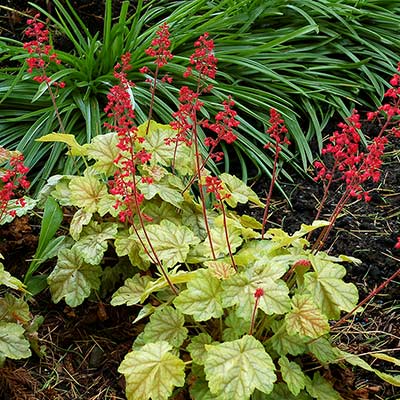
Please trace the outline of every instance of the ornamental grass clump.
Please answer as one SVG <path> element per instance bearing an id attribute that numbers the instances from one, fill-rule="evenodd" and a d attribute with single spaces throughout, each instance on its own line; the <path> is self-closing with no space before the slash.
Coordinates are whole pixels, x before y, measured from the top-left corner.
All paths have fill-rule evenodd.
<path id="1" fill-rule="evenodd" d="M 360 358 L 335 347 L 330 340 L 330 321 L 339 320 L 343 312 L 351 313 L 357 306 L 358 296 L 356 285 L 342 281 L 346 271 L 342 263 L 359 261 L 349 256 L 333 256 L 312 245 L 307 236 L 316 229 L 324 229 L 333 222 L 316 220 L 312 225 L 302 225 L 292 236 L 277 228 L 266 229 L 270 198 L 263 203 L 254 191 L 238 178 L 227 173 L 216 175 L 207 169 L 206 159 L 218 160 L 223 155 L 219 150 L 220 142 L 231 143 L 236 139 L 233 129 L 239 124 L 232 97 L 227 96 L 214 116 L 203 113 L 203 100 L 210 95 L 211 81 L 217 79 L 217 61 L 212 40 L 206 32 L 195 43 L 195 50 L 184 73 L 187 83 L 179 91 L 179 105 L 170 124 L 160 124 L 152 119 L 153 104 L 149 105 L 149 120 L 136 125 L 136 86 L 128 78 L 130 54 L 126 52 L 114 69 L 115 84 L 110 91 L 106 108 L 108 133 L 96 137 L 88 144 L 80 145 L 65 135 L 53 134 L 41 140 L 65 140 L 70 153 L 83 157 L 87 166 L 81 175 L 61 175 L 49 180 L 43 193 L 74 212 L 68 229 L 70 238 L 59 247 L 57 263 L 47 279 L 53 302 L 64 300 L 71 308 L 80 305 L 94 292 L 110 300 L 112 306 L 136 306 L 135 323 L 144 322 L 144 329 L 136 338 L 130 351 L 119 366 L 119 372 L 125 376 L 127 399 L 167 399 L 178 394 L 197 399 L 206 398 L 231 399 L 342 398 L 325 376 L 331 365 L 350 363 L 374 372 L 389 382 L 400 385 L 399 379 L 376 370 Z M 162 24 L 147 52 L 154 58 L 155 72 L 148 66 L 141 70 L 148 75 L 152 102 L 157 98 L 154 94 L 164 83 L 159 71 L 173 55 L 169 52 L 168 25 Z M 282 146 L 289 144 L 286 127 L 280 113 L 270 110 L 269 147 L 279 155 Z M 262 223 L 235 210 L 239 204 L 251 204 L 265 209 Z M 275 171 L 269 197 L 276 179 L 278 158 L 275 154 Z M 206 157 L 201 154 L 201 146 L 208 148 Z"/>

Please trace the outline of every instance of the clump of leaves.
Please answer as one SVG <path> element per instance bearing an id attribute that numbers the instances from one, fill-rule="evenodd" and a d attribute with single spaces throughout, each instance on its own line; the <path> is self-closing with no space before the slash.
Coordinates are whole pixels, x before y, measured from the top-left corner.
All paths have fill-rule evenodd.
<path id="1" fill-rule="evenodd" d="M 249 202 L 262 207 L 261 201 L 254 192 L 236 177 L 225 173 L 220 176 L 222 193 L 229 194 L 225 200 L 225 220 L 221 207 L 214 207 L 215 193 L 205 193 L 208 221 L 215 257 L 212 253 L 200 201 L 193 192 L 183 191 L 196 167 L 189 147 L 179 146 L 177 151 L 166 143 L 177 134 L 172 127 L 153 122 L 139 126 L 138 131 L 147 133 L 140 145 L 153 155 L 147 164 L 138 167 L 137 188 L 144 197 L 140 206 L 145 218 L 141 227 L 136 214 L 130 224 L 119 221 L 115 205 L 119 195 L 112 194 L 107 180 L 116 170 L 115 160 L 121 151 L 116 145 L 118 138 L 117 132 L 97 137 L 86 148 L 87 158 L 95 161 L 81 176 L 61 176 L 46 188 L 61 205 L 76 208 L 70 226 L 70 235 L 74 240 L 59 252 L 57 265 L 48 278 L 53 301 L 63 300 L 72 307 L 79 305 L 94 291 L 107 292 L 124 276 L 126 282 L 113 293 L 111 305 L 136 305 L 139 310 L 135 323 L 149 317 L 144 330 L 135 340 L 132 351 L 126 356 L 119 369 L 126 378 L 128 399 L 169 398 L 176 387 L 187 386 L 193 398 L 246 399 L 269 395 L 262 398 L 319 398 L 328 392 L 331 399 L 341 398 L 320 371 L 310 375 L 304 372 L 306 362 L 312 362 L 324 369 L 330 363 L 341 363 L 346 360 L 367 367 L 362 360 L 337 349 L 329 341 L 329 320 L 339 319 L 341 311 L 350 311 L 356 306 L 358 297 L 355 285 L 343 282 L 345 268 L 341 263 L 355 260 L 345 256 L 334 257 L 323 252 L 313 253 L 305 236 L 310 232 L 327 224 L 320 221 L 289 235 L 280 229 L 269 229 L 261 241 L 262 225 L 250 216 L 237 214 L 234 210 L 237 205 Z M 104 256 L 110 247 L 116 252 L 119 261 Z M 163 275 L 154 259 L 156 254 L 169 279 Z M 152 251 L 146 250 L 147 239 L 152 245 Z M 151 184 L 141 178 L 152 176 Z"/>
<path id="2" fill-rule="evenodd" d="M 133 83 L 126 77 L 131 55 L 125 54 L 113 73 L 118 82 L 110 91 L 106 112 L 111 121 L 107 125 L 112 131 L 83 146 L 76 143 L 71 135 L 54 133 L 40 140 L 65 142 L 69 147 L 69 154 L 83 157 L 87 167 L 81 176 L 68 175 L 53 177 L 43 190 L 61 205 L 75 210 L 69 228 L 71 240 L 63 243 L 56 266 L 47 279 L 54 302 L 64 301 L 72 307 L 78 306 L 95 291 L 101 294 L 112 293 L 111 305 L 135 305 L 140 309 L 134 322 L 148 321 L 118 369 L 126 378 L 128 399 L 166 399 L 185 385 L 192 398 L 223 399 L 310 399 L 341 399 L 322 372 L 332 363 L 346 362 L 372 370 L 367 363 L 334 347 L 329 340 L 330 320 L 338 320 L 342 311 L 351 312 L 357 306 L 358 296 L 355 285 L 342 281 L 346 271 L 342 262 L 358 262 L 350 257 L 335 257 L 311 247 L 307 237 L 313 230 L 327 226 L 330 222 L 316 221 L 310 226 L 303 225 L 292 236 L 277 228 L 266 230 L 268 211 L 264 213 L 263 223 L 234 211 L 239 204 L 264 205 L 253 190 L 236 177 L 226 173 L 214 177 L 206 167 L 206 159 L 223 157 L 216 150 L 220 141 L 232 142 L 236 139 L 231 130 L 237 123 L 233 99 L 226 100 L 212 121 L 199 116 L 202 109 L 201 97 L 210 92 L 209 78 L 215 79 L 217 59 L 214 54 L 212 40 L 205 34 L 195 42 L 196 49 L 184 76 L 194 76 L 197 82 L 195 91 L 184 85 L 180 91 L 180 106 L 171 125 L 159 124 L 151 119 L 151 106 L 148 121 L 137 127 L 135 123 Z M 163 25 L 152 43 L 156 66 L 150 88 L 152 95 L 162 81 L 157 78 L 160 69 L 170 57 L 167 27 Z M 280 134 L 286 134 L 279 114 L 271 112 L 272 125 L 268 132 L 278 148 L 289 142 Z M 205 160 L 200 154 L 202 142 L 201 127 L 215 134 L 203 142 L 210 149 Z M 400 384 L 399 379 L 376 371 L 380 376 L 395 384 Z M 308 373 L 310 361 L 313 365 L 314 374 Z M 125 284 L 115 290 L 122 278 Z"/>

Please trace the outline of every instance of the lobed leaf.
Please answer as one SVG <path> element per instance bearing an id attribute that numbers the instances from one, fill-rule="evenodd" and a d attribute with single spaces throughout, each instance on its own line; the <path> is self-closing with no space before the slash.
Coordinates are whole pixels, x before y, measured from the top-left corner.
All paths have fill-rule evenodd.
<path id="1" fill-rule="evenodd" d="M 5 357 L 13 359 L 17 359 L 26 358 L 31 356 L 30 345 L 28 340 L 24 336 L 25 331 L 23 327 L 16 323 L 10 322 L 0 321 L 0 360 Z"/>
<path id="2" fill-rule="evenodd" d="M 162 308 L 158 308 L 150 318 L 150 320 L 146 325 L 144 330 L 143 339 L 145 343 L 154 343 L 158 341 L 165 341 L 177 348 L 179 348 L 187 337 L 188 331 L 184 326 L 185 321 L 182 313 L 170 306 L 167 306 Z"/>
<path id="3" fill-rule="evenodd" d="M 81 304 L 90 294 L 92 289 L 99 289 L 100 283 L 101 267 L 86 263 L 76 247 L 69 249 L 62 249 L 59 253 L 57 265 L 47 279 L 52 296 L 52 300 L 57 304 L 64 297 L 66 302 L 70 307 L 75 307 Z"/>
<path id="4" fill-rule="evenodd" d="M 211 318 L 217 318 L 224 314 L 221 302 L 221 282 L 211 274 L 210 270 L 200 269 L 193 273 L 194 277 L 187 284 L 187 289 L 179 293 L 178 297 L 174 300 L 174 304 L 178 310 L 187 315 L 193 315 L 193 318 L 197 321 L 205 321 Z"/>
<path id="5" fill-rule="evenodd" d="M 292 311 L 285 316 L 287 331 L 290 335 L 298 334 L 302 336 L 307 336 L 313 338 L 317 338 L 329 332 L 330 329 L 327 318 L 322 314 L 320 310 L 315 304 L 311 296 L 309 295 L 302 295 L 296 294 L 292 299 Z"/>
<path id="6" fill-rule="evenodd" d="M 211 393 L 217 395 L 219 400 L 230 400 L 232 399 L 241 400 L 249 399 L 256 388 L 264 393 L 270 393 L 273 389 L 273 384 L 276 380 L 275 367 L 270 356 L 265 351 L 264 347 L 258 340 L 251 336 L 245 335 L 244 337 L 235 341 L 222 343 L 217 345 L 206 345 L 207 353 L 204 369 Z"/>
<path id="7" fill-rule="evenodd" d="M 185 376 L 184 372 L 185 366 L 184 362 L 174 355 L 169 352 L 172 348 L 170 344 L 164 341 L 157 341 L 159 342 L 146 344 L 139 350 L 128 353 L 117 370 L 124 375 L 126 380 L 126 394 L 128 400 L 167 400 L 172 393 L 174 386 L 180 387 L 184 385 L 185 381 Z"/>

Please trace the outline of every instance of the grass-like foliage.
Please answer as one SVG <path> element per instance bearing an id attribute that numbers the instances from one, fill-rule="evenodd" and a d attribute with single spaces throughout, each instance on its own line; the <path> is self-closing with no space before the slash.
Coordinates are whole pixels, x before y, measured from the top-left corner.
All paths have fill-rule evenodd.
<path id="1" fill-rule="evenodd" d="M 345 117 L 355 102 L 361 107 L 377 105 L 385 90 L 385 81 L 398 57 L 400 44 L 397 36 L 399 7 L 397 2 L 379 0 L 371 2 L 337 1 L 305 1 L 299 2 L 273 1 L 208 1 L 202 0 L 137 2 L 136 10 L 132 15 L 128 14 L 129 2 L 124 2 L 118 20 L 111 19 L 111 0 L 106 1 L 103 32 L 92 34 L 69 4 L 54 0 L 55 15 L 50 15 L 44 10 L 40 10 L 50 21 L 54 39 L 65 37 L 72 45 L 72 50 L 67 52 L 56 49 L 61 65 L 48 65 L 48 74 L 52 82 L 65 81 L 66 87 L 56 93 L 58 111 L 65 126 L 62 130 L 45 83 L 32 82 L 24 68 L 2 68 L 0 88 L 0 144 L 8 148 L 17 148 L 25 153 L 27 164 L 35 170 L 33 185 L 39 188 L 50 175 L 56 172 L 68 173 L 76 170 L 80 164 L 63 158 L 62 146 L 33 142 L 36 138 L 55 131 L 72 134 L 80 144 L 88 143 L 94 137 L 104 132 L 102 111 L 113 76 L 113 67 L 122 54 L 128 51 L 132 54 L 132 68 L 128 77 L 137 84 L 134 90 L 137 119 L 142 124 L 146 119 L 151 97 L 138 69 L 149 60 L 144 51 L 149 45 L 158 23 L 169 21 L 174 58 L 165 69 L 176 80 L 166 84 L 156 93 L 153 112 L 159 122 L 169 123 L 171 112 L 176 110 L 178 88 L 184 83 L 179 77 L 186 67 L 192 44 L 206 30 L 215 40 L 219 61 L 218 81 L 210 80 L 214 87 L 209 97 L 204 100 L 204 116 L 215 114 L 218 104 L 229 94 L 234 95 L 241 122 L 235 133 L 239 137 L 233 147 L 246 180 L 249 162 L 254 163 L 260 172 L 271 174 L 274 155 L 261 149 L 265 142 L 264 127 L 268 122 L 264 108 L 275 108 L 282 114 L 291 134 L 292 147 L 283 149 L 281 160 L 291 163 L 298 171 L 304 170 L 313 158 L 309 143 L 314 139 L 322 149 L 322 129 L 335 110 Z M 29 56 L 18 42 L 2 39 L 2 60 L 24 60 Z M 225 171 L 230 171 L 229 157 L 225 157 Z"/>

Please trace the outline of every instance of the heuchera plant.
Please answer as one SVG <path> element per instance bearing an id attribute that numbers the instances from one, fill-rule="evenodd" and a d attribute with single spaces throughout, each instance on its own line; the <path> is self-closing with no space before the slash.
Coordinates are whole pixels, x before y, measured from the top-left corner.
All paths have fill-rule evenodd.
<path id="1" fill-rule="evenodd" d="M 24 300 L 25 287 L 21 281 L 6 271 L 2 262 L 0 262 L 0 285 L 1 289 L 0 304 L 0 367 L 2 366 L 6 358 L 18 359 L 29 357 L 31 354 L 30 346 L 40 355 L 37 337 L 37 330 L 43 320 L 40 316 L 33 317 L 30 312 L 28 303 Z M 15 151 L 10 151 L 0 146 L 0 165 L 5 164 L 4 168 L 0 168 L 0 224 L 8 223 L 14 219 L 14 217 L 23 215 L 28 210 L 32 208 L 33 204 L 27 205 L 21 191 L 27 190 L 30 184 L 26 177 L 28 169 L 24 164 L 24 159 L 23 155 Z M 10 292 L 13 291 L 18 291 L 22 294 L 20 297 Z M 0 253 L 0 259 L 4 258 Z"/>
<path id="2" fill-rule="evenodd" d="M 226 99 L 213 119 L 201 118 L 202 98 L 213 89 L 208 82 L 216 77 L 217 63 L 212 39 L 206 33 L 198 39 L 185 76 L 190 80 L 179 92 L 179 107 L 170 125 L 161 125 L 151 119 L 151 107 L 148 121 L 140 126 L 135 125 L 134 85 L 128 78 L 130 54 L 125 54 L 115 69 L 115 77 L 118 82 L 110 91 L 106 108 L 109 133 L 97 137 L 89 144 L 80 146 L 67 135 L 57 139 L 53 133 L 41 140 L 63 140 L 70 146 L 70 153 L 85 157 L 88 166 L 82 176 L 59 176 L 51 178 L 45 190 L 63 206 L 70 207 L 75 211 L 68 230 L 73 241 L 64 243 L 58 255 L 57 264 L 47 279 L 54 303 L 63 300 L 71 307 L 79 306 L 94 290 L 103 295 L 113 291 L 111 305 L 135 305 L 139 311 L 133 323 L 146 320 L 145 327 L 118 368 L 125 377 L 127 399 L 167 399 L 184 386 L 193 399 L 341 399 L 324 374 L 330 363 L 341 364 L 345 362 L 373 371 L 372 367 L 361 359 L 336 348 L 330 341 L 330 321 L 339 319 L 342 311 L 350 312 L 357 306 L 358 296 L 355 285 L 342 281 L 346 271 L 343 262 L 357 262 L 355 258 L 329 255 L 320 248 L 311 245 L 306 236 L 316 229 L 331 226 L 334 222 L 315 221 L 311 226 L 303 225 L 292 236 L 277 228 L 265 229 L 273 183 L 266 204 L 238 178 L 227 173 L 213 176 L 205 165 L 208 159 L 221 160 L 222 154 L 217 150 L 221 140 L 230 143 L 235 140 L 234 129 L 238 124 L 233 98 Z M 170 59 L 168 25 L 162 25 L 147 53 L 155 58 L 155 72 L 144 66 L 152 92 L 170 76 L 158 78 L 160 70 Z M 276 165 L 281 147 L 289 143 L 283 118 L 272 109 L 267 141 L 277 154 L 273 176 L 276 181 Z M 234 212 L 237 205 L 247 203 L 266 208 L 262 223 L 249 216 Z M 209 154 L 204 160 L 200 154 L 200 128 L 208 135 L 203 145 L 209 146 Z M 355 194 L 362 193 L 360 177 L 351 184 Z M 400 385 L 398 378 L 376 371 L 379 376 Z M 317 165 L 320 179 L 331 178 L 322 169 L 322 163 Z M 343 127 L 343 135 L 355 135 L 354 130 Z M 355 175 L 364 173 L 366 165 L 355 169 Z M 369 157 L 359 155 L 356 164 Z M 122 277 L 125 284 L 115 290 Z M 335 156 L 340 153 L 326 150 Z M 119 258 L 110 257 L 114 252 Z"/>

